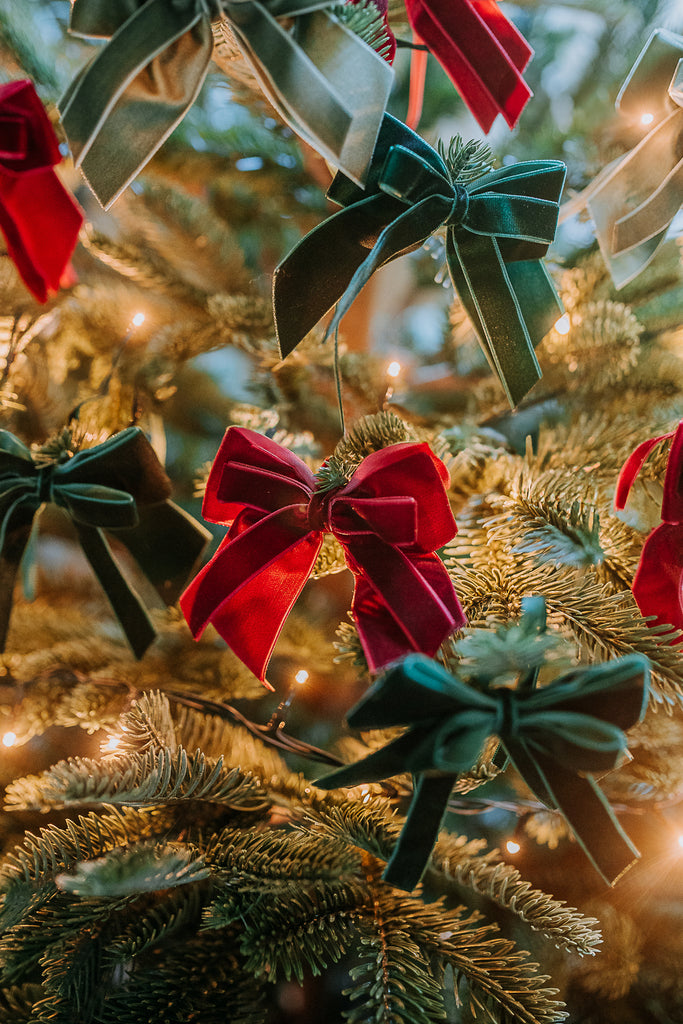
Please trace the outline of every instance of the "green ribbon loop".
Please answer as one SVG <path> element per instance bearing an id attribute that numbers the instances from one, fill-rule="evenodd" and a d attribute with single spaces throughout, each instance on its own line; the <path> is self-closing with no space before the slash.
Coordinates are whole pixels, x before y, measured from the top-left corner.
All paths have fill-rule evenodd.
<path id="1" fill-rule="evenodd" d="M 102 530 L 111 530 L 131 552 L 157 590 L 170 604 L 175 600 L 204 549 L 210 534 L 169 500 L 170 482 L 149 443 L 139 428 L 128 428 L 94 448 L 80 451 L 66 461 L 37 465 L 30 450 L 8 431 L 0 430 L 0 649 L 4 649 L 9 626 L 14 582 L 29 539 L 34 516 L 46 501 L 65 509 L 73 523 L 82 547 L 109 600 L 135 655 L 140 658 L 156 635 L 144 605 L 119 568 Z"/>
<path id="2" fill-rule="evenodd" d="M 681 152 L 683 133 L 683 37 L 660 28 L 653 33 L 641 52 L 617 98 L 616 108 L 622 116 L 638 122 L 644 113 L 652 116 L 652 129 L 631 152 L 607 167 L 585 193 L 587 207 L 595 223 L 597 238 L 616 287 L 621 288 L 638 275 L 654 257 L 680 207 L 683 194 L 683 158 Z"/>
<path id="3" fill-rule="evenodd" d="M 206 75 L 213 50 L 212 21 L 223 16 L 229 23 L 240 49 L 271 102 L 291 128 L 359 184 L 364 179 L 394 75 L 384 60 L 326 10 L 334 0 L 92 0 L 73 0 L 70 29 L 74 34 L 107 38 L 108 43 L 78 75 L 59 103 L 62 121 L 75 160 L 103 207 L 108 208 L 135 177 L 179 123 L 195 99 Z M 276 17 L 296 18 L 292 32 L 281 26 Z"/>
<path id="4" fill-rule="evenodd" d="M 541 690 L 498 688 L 477 691 L 423 655 L 411 655 L 387 671 L 348 716 L 349 726 L 362 729 L 408 726 L 407 731 L 363 760 L 340 769 L 316 783 L 326 789 L 375 781 L 408 771 L 419 777 L 404 832 L 400 837 L 385 874 L 387 880 L 410 891 L 419 881 L 438 831 L 456 775 L 473 767 L 489 736 L 497 735 L 510 761 L 540 801 L 563 814 L 592 864 L 609 885 L 639 856 L 637 851 L 622 829 L 592 775 L 616 768 L 627 749 L 626 730 L 642 719 L 647 705 L 649 666 L 645 657 L 634 655 L 569 672 Z"/>
<path id="5" fill-rule="evenodd" d="M 275 271 L 273 289 L 276 326 L 282 356 L 286 356 L 336 302 L 337 308 L 327 333 L 333 333 L 365 284 L 381 265 L 421 246 L 438 227 L 445 226 L 447 261 L 453 284 L 470 317 L 492 369 L 496 372 L 511 404 L 516 406 L 541 375 L 534 348 L 563 311 L 541 259 L 554 237 L 566 167 L 558 161 L 528 161 L 495 171 L 470 182 L 452 182 L 447 166 L 428 144 L 395 118 L 385 115 L 364 192 L 338 174 L 327 195 L 345 208 L 309 233 Z"/>

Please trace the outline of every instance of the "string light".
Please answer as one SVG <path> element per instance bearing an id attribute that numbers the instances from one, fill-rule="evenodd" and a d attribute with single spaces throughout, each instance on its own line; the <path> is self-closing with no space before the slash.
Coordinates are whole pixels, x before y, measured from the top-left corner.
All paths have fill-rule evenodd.
<path id="1" fill-rule="evenodd" d="M 654 114 L 647 112 L 642 114 L 640 119 L 641 125 L 646 126 L 650 125 L 654 120 Z"/>
<path id="2" fill-rule="evenodd" d="M 517 841 L 510 839 L 505 844 L 507 852 L 511 854 L 515 854 L 519 853 L 521 849 L 521 845 Z"/>
<path id="3" fill-rule="evenodd" d="M 17 735 L 13 731 L 9 731 L 3 735 L 2 740 L 3 745 L 8 748 L 14 746 L 17 741 Z"/>
<path id="4" fill-rule="evenodd" d="M 678 844 L 682 849 L 683 847 L 683 834 L 679 834 L 678 839 Z"/>
<path id="5" fill-rule="evenodd" d="M 556 332 L 563 336 L 568 334 L 571 328 L 571 322 L 569 314 L 565 313 L 558 319 L 554 325 Z"/>
<path id="6" fill-rule="evenodd" d="M 102 748 L 102 752 L 106 753 L 115 751 L 118 747 L 120 742 L 120 737 L 115 735 L 111 735 L 107 741 L 103 744 Z"/>
<path id="7" fill-rule="evenodd" d="M 131 323 L 133 326 L 138 327 L 142 325 L 145 321 L 146 317 L 143 312 L 136 312 L 132 318 Z"/>
<path id="8" fill-rule="evenodd" d="M 307 682 L 309 678 L 309 673 L 305 669 L 301 669 L 295 673 L 294 678 L 296 682 L 301 685 Z"/>
<path id="9" fill-rule="evenodd" d="M 400 362 L 393 360 L 388 366 L 386 372 L 387 376 L 396 379 L 400 373 L 402 368 Z"/>

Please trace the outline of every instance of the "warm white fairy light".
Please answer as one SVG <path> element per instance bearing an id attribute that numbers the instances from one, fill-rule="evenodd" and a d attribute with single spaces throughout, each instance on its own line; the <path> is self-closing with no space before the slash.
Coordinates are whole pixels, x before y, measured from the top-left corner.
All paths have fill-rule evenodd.
<path id="1" fill-rule="evenodd" d="M 112 734 L 102 747 L 102 753 L 113 752 L 118 748 L 120 741 L 120 737 Z"/>
<path id="2" fill-rule="evenodd" d="M 401 365 L 398 361 L 394 360 L 388 366 L 386 372 L 387 376 L 394 378 L 398 377 L 401 371 Z"/>
<path id="3" fill-rule="evenodd" d="M 138 327 L 142 325 L 145 321 L 146 317 L 143 312 L 138 312 L 133 315 L 131 322 L 133 326 Z"/>
<path id="4" fill-rule="evenodd" d="M 519 853 L 521 849 L 521 845 L 516 841 L 511 839 L 506 842 L 506 848 L 507 852 L 511 854 L 515 854 Z"/>
<path id="5" fill-rule="evenodd" d="M 682 849 L 683 847 L 683 834 L 679 834 L 678 839 L 678 844 Z"/>
<path id="6" fill-rule="evenodd" d="M 565 313 L 555 322 L 554 329 L 561 335 L 567 335 L 571 328 L 571 322 L 569 314 Z"/>
<path id="7" fill-rule="evenodd" d="M 4 734 L 2 738 L 2 742 L 5 747 L 11 747 L 15 745 L 17 741 L 17 737 L 16 733 L 12 731 L 8 731 L 8 732 Z"/>
<path id="8" fill-rule="evenodd" d="M 650 125 L 654 120 L 654 114 L 650 113 L 651 112 L 647 112 L 642 114 L 640 119 L 641 125 L 646 126 Z"/>
<path id="9" fill-rule="evenodd" d="M 306 683 L 309 678 L 309 673 L 305 669 L 301 669 L 297 671 L 294 677 L 296 683 L 301 684 Z"/>

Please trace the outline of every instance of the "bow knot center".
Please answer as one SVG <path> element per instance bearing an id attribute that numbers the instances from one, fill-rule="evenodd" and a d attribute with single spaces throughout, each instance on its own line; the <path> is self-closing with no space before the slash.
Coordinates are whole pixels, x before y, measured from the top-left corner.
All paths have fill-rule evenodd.
<path id="1" fill-rule="evenodd" d="M 495 692 L 495 698 L 497 703 L 496 718 L 493 733 L 498 736 L 504 741 L 508 738 L 513 737 L 517 734 L 519 725 L 519 702 L 516 692 L 508 687 L 502 687 Z"/>
<path id="2" fill-rule="evenodd" d="M 54 502 L 53 490 L 54 474 L 54 464 L 49 464 L 39 468 L 36 483 L 36 488 L 38 495 L 38 499 L 41 504 Z"/>
<path id="3" fill-rule="evenodd" d="M 315 492 L 312 496 L 309 503 L 307 511 L 307 518 L 309 529 L 318 532 L 331 532 L 330 527 L 330 502 L 334 494 L 341 488 L 334 488 L 329 490 L 320 492 Z"/>
<path id="4" fill-rule="evenodd" d="M 453 185 L 454 196 L 451 209 L 445 222 L 446 227 L 458 227 L 462 225 L 467 217 L 469 206 L 469 194 L 466 188 L 462 185 L 455 183 Z"/>

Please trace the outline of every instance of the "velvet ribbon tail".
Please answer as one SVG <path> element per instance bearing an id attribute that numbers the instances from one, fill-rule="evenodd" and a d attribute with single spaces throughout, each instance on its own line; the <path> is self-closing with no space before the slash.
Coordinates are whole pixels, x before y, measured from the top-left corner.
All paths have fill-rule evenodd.
<path id="1" fill-rule="evenodd" d="M 140 659 L 157 636 L 148 614 L 138 594 L 126 580 L 115 560 L 104 535 L 100 529 L 74 521 L 74 525 L 84 552 L 105 592 L 135 656 Z"/>
<path id="2" fill-rule="evenodd" d="M 349 29 L 323 10 L 310 10 L 315 7 L 329 7 L 331 0 L 321 0 L 317 4 L 305 3 L 306 13 L 299 14 L 294 3 L 281 3 L 278 13 L 296 16 L 294 33 L 286 31 L 264 5 L 257 3 L 227 3 L 226 11 L 240 48 L 268 99 L 292 129 L 326 159 L 360 186 L 365 179 L 393 81 L 393 72 L 389 64 Z"/>
<path id="3" fill-rule="evenodd" d="M 90 186 L 103 207 L 108 208 L 136 176 L 181 120 L 196 97 L 204 79 L 213 48 L 213 39 L 209 20 L 198 5 L 169 3 L 165 0 L 146 0 L 133 15 L 123 22 L 104 48 L 77 76 L 59 103 L 62 121 L 76 165 L 81 168 Z"/>
<path id="4" fill-rule="evenodd" d="M 382 877 L 386 883 L 408 892 L 415 888 L 423 875 L 440 829 L 457 774 L 435 776 L 421 775 L 417 781 L 407 819 Z"/>
<path id="5" fill-rule="evenodd" d="M 619 510 L 624 509 L 627 502 L 630 491 L 637 476 L 648 457 L 657 445 L 674 435 L 670 433 L 649 439 L 643 442 L 633 451 L 624 464 L 620 472 L 615 490 L 614 507 Z"/>
<path id="6" fill-rule="evenodd" d="M 228 536 L 212 559 L 189 585 L 180 599 L 181 608 L 196 639 L 211 622 L 234 652 L 261 681 L 265 682 L 266 667 L 278 636 L 288 615 L 310 574 L 322 542 L 322 533 L 293 531 L 287 520 L 287 508 L 269 515 L 235 537 Z"/>
<path id="7" fill-rule="evenodd" d="M 479 1 L 476 6 L 468 0 L 429 0 L 407 0 L 407 10 L 411 27 L 424 41 L 448 74 L 482 129 L 488 133 L 496 116 L 501 112 L 510 127 L 515 125 L 532 93 L 520 74 L 533 54 L 525 40 L 499 10 L 497 4 Z"/>

